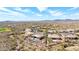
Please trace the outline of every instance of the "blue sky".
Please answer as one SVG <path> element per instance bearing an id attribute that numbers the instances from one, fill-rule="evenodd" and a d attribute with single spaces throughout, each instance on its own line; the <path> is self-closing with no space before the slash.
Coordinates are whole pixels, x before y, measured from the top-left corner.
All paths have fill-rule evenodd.
<path id="1" fill-rule="evenodd" d="M 0 7 L 0 21 L 34 21 L 47 20 L 61 19 L 79 19 L 79 7 Z"/>

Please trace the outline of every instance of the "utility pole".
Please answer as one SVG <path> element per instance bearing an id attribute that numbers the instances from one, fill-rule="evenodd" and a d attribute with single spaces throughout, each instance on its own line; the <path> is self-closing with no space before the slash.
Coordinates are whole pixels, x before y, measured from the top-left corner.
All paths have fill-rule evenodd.
<path id="1" fill-rule="evenodd" d="M 46 46 L 48 46 L 48 27 L 44 28 L 46 29 L 45 32 L 45 38 L 46 42 L 45 40 Z"/>

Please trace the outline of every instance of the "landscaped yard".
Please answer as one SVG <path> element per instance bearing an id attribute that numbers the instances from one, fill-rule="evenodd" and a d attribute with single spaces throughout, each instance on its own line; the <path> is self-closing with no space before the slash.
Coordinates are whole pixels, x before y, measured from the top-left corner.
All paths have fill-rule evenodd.
<path id="1" fill-rule="evenodd" d="M 7 32 L 12 30 L 8 28 L 0 28 L 0 32 Z"/>

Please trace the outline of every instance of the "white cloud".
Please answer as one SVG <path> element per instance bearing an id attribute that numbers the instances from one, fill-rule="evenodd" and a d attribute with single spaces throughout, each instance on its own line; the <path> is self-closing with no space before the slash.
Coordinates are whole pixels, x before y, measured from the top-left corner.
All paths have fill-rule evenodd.
<path id="1" fill-rule="evenodd" d="M 30 13 L 34 14 L 34 12 L 30 9 L 27 8 L 23 9 L 21 7 L 20 7 L 13 8 L 17 11 L 24 12 L 26 13 Z"/>
<path id="2" fill-rule="evenodd" d="M 19 12 L 11 12 L 13 13 L 9 13 L 8 15 L 13 16 L 22 16 L 20 17 L 24 16 L 25 16 L 25 15 Z"/>
<path id="3" fill-rule="evenodd" d="M 37 7 L 40 12 L 45 11 L 47 8 L 48 7 Z"/>
<path id="4" fill-rule="evenodd" d="M 27 19 L 28 17 L 29 16 L 22 14 L 24 13 L 15 12 L 11 12 L 7 13 L 3 12 L 0 12 L 0 21 L 6 21 L 6 20 L 10 21 L 8 20 L 13 21 L 22 21 Z"/>
<path id="5" fill-rule="evenodd" d="M 36 14 L 35 15 L 40 17 L 44 15 L 38 13 Z"/>
<path id="6" fill-rule="evenodd" d="M 19 11 L 23 10 L 19 7 L 15 7 L 14 9 Z"/>
<path id="7" fill-rule="evenodd" d="M 15 11 L 10 10 L 5 8 L 0 8 L 0 10 L 6 11 L 9 13 L 2 12 L 0 11 L 0 16 L 4 16 L 4 14 L 7 18 L 7 16 L 10 17 L 16 17 L 14 18 L 21 17 L 26 17 L 26 15 L 22 13 Z M 18 8 L 17 7 L 17 9 L 18 9 Z M 20 10 L 20 9 L 19 8 L 19 10 Z"/>
<path id="8" fill-rule="evenodd" d="M 75 13 L 74 15 L 79 16 L 79 13 Z"/>
<path id="9" fill-rule="evenodd" d="M 74 16 L 79 16 L 79 13 L 72 13 L 74 14 L 69 15 L 73 17 Z"/>
<path id="10" fill-rule="evenodd" d="M 64 15 L 64 13 L 60 11 L 56 10 L 52 11 L 50 9 L 49 13 L 53 16 L 59 16 Z"/>
<path id="11" fill-rule="evenodd" d="M 25 12 L 29 12 L 33 13 L 34 12 L 30 10 L 32 9 L 27 9 L 27 8 L 23 10 L 20 11 Z"/>
<path id="12" fill-rule="evenodd" d="M 74 10 L 78 8 L 79 8 L 79 7 L 73 7 L 67 10 Z"/>
<path id="13" fill-rule="evenodd" d="M 79 19 L 79 13 L 71 13 L 73 14 L 69 14 L 65 16 L 66 20 L 67 18 L 70 19 Z"/>
<path id="14" fill-rule="evenodd" d="M 0 7 L 0 11 L 1 10 L 9 12 L 13 12 L 12 11 L 3 7 Z"/>

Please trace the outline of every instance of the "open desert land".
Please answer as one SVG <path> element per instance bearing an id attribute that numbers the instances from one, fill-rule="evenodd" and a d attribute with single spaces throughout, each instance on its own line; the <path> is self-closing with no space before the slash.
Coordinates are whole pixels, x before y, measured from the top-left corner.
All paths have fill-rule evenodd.
<path id="1" fill-rule="evenodd" d="M 67 21 L 69 20 L 59 21 L 61 20 L 51 21 L 44 20 L 46 21 L 42 21 L 26 22 L 12 22 L 10 21 L 0 22 L 0 50 L 3 51 L 79 51 L 79 22 L 78 20 L 72 21 L 74 20 Z"/>

